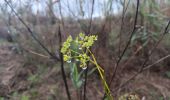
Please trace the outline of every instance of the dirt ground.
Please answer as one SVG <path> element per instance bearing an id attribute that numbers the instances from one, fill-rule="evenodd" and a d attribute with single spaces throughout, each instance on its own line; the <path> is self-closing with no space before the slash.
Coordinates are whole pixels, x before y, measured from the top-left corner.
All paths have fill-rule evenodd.
<path id="1" fill-rule="evenodd" d="M 21 67 L 21 57 L 19 55 L 15 54 L 14 50 L 13 52 L 14 48 L 11 44 L 7 43 L 3 43 L 1 44 L 0 45 L 0 94 L 1 96 L 5 95 L 10 91 L 12 90 L 10 88 L 11 80 L 15 77 L 16 73 L 16 72 L 19 67 Z"/>
<path id="2" fill-rule="evenodd" d="M 63 83 L 60 70 L 56 67 L 52 68 L 47 68 L 46 73 L 42 74 L 39 77 L 40 80 L 33 82 L 27 81 L 31 74 L 32 75 L 37 74 L 39 69 L 33 65 L 29 65 L 24 63 L 24 61 L 23 56 L 22 56 L 15 51 L 15 47 L 12 44 L 8 43 L 0 44 L 0 97 L 4 97 L 8 100 L 20 100 L 18 96 L 24 95 L 28 95 L 31 99 L 29 100 L 67 100 Z M 121 95 L 128 93 L 134 93 L 138 95 L 141 99 L 142 100 L 170 100 L 170 79 L 159 73 L 146 71 L 142 74 L 141 74 L 124 87 L 117 91 L 116 96 Z M 103 95 L 102 89 L 101 87 L 101 83 L 96 75 L 92 75 L 92 78 L 88 79 L 87 92 L 87 100 L 100 100 L 100 99 Z M 128 72 L 123 72 L 121 76 L 124 76 L 118 80 L 116 84 L 118 84 L 118 85 L 122 83 L 135 73 L 132 71 L 126 71 Z M 78 99 L 76 98 L 77 95 L 74 88 L 70 88 L 71 95 L 74 100 Z M 69 87 L 73 87 L 71 83 L 71 80 L 68 79 L 68 83 Z M 18 95 L 14 95 L 17 91 Z M 113 86 L 113 91 L 115 87 Z"/>

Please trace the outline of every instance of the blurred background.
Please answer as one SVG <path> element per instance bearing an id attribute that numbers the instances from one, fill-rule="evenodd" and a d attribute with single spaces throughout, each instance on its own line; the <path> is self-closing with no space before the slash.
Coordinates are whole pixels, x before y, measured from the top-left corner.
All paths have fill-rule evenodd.
<path id="1" fill-rule="evenodd" d="M 170 58 L 168 58 L 161 60 L 161 58 L 165 57 L 170 54 L 170 35 L 169 28 L 166 29 L 168 22 L 170 19 L 170 0 L 140 0 L 139 6 L 137 5 L 137 0 L 0 0 L 0 100 L 67 100 L 67 96 L 65 92 L 64 82 L 63 81 L 60 68 L 60 61 L 54 61 L 48 54 L 31 35 L 28 28 L 32 31 L 34 36 L 53 54 L 58 58 L 60 54 L 60 44 L 59 39 L 62 38 L 63 43 L 70 34 L 73 37 L 77 36 L 81 31 L 87 35 L 97 35 L 98 39 L 92 48 L 92 52 L 94 53 L 99 64 L 105 71 L 106 79 L 109 82 L 115 69 L 115 65 L 121 57 L 118 68 L 115 76 L 110 87 L 113 92 L 112 93 L 116 99 L 114 100 L 127 100 L 125 99 L 117 99 L 126 94 L 133 93 L 139 96 L 141 100 L 170 100 Z M 103 96 L 104 92 L 101 85 L 102 84 L 99 77 L 99 73 L 94 69 L 95 65 L 89 64 L 89 72 L 87 80 L 87 91 L 86 95 L 88 100 L 100 100 Z M 73 100 L 82 100 L 83 89 L 83 85 L 78 89 L 74 87 L 70 77 L 70 67 L 66 62 L 64 66 L 70 93 Z M 146 60 L 145 67 L 147 69 L 143 71 L 124 86 L 120 86 L 123 84 L 140 70 L 142 65 Z M 162 61 L 148 68 L 146 66 L 153 64 L 158 60 Z M 25 27 L 21 21 L 22 20 L 29 27 Z M 61 38 L 57 35 L 61 31 Z M 130 38 L 131 41 L 127 47 L 127 44 Z M 136 13 L 137 7 L 139 7 L 138 13 Z M 121 58 L 122 53 L 126 51 Z M 84 83 L 84 76 L 83 76 L 82 79 Z M 117 87 L 121 87 L 120 88 L 116 90 Z M 136 19 L 137 23 L 134 24 Z M 135 17 L 137 14 L 137 20 Z M 19 20 L 17 16 L 21 18 Z"/>

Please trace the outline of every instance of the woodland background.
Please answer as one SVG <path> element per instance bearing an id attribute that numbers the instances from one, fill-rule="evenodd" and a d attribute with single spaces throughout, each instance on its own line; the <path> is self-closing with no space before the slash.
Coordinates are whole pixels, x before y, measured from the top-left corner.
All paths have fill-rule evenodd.
<path id="1" fill-rule="evenodd" d="M 92 48 L 92 50 L 96 57 L 99 63 L 104 69 L 106 74 L 106 78 L 108 82 L 112 79 L 112 84 L 110 87 L 116 100 L 121 96 L 128 93 L 133 93 L 138 95 L 143 100 L 170 100 L 170 57 L 169 59 L 170 51 L 170 34 L 169 30 L 170 10 L 170 0 L 43 0 L 1 0 L 0 3 L 0 100 L 68 100 L 67 97 L 61 69 L 61 63 L 63 63 L 60 58 L 60 53 L 59 49 L 61 44 L 60 40 L 64 41 L 70 35 L 74 37 L 81 32 L 85 33 L 87 35 L 91 35 L 93 34 L 98 35 L 98 40 Z M 99 100 L 103 97 L 104 91 L 102 90 L 101 83 L 98 72 L 93 69 L 93 65 L 89 63 L 89 74 L 86 81 L 86 91 L 84 94 L 84 83 L 80 89 L 74 88 L 70 76 L 70 67 L 64 62 L 64 68 L 71 98 L 74 100 L 85 100 L 82 95 L 86 94 L 86 100 Z M 53 58 L 55 55 L 55 61 Z M 136 3 L 140 1 L 139 4 Z"/>

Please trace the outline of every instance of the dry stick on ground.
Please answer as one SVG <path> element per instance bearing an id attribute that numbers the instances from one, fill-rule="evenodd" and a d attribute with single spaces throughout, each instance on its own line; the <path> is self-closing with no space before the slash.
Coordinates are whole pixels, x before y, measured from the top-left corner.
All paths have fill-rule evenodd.
<path id="1" fill-rule="evenodd" d="M 117 62 L 116 61 L 116 65 L 115 68 L 111 77 L 111 79 L 109 83 L 109 85 L 110 87 L 115 76 L 118 69 L 119 64 L 122 59 L 122 58 L 124 55 L 127 49 L 131 42 L 131 40 L 136 30 L 137 21 L 139 9 L 139 1 L 141 0 L 137 0 L 137 4 L 135 17 L 134 26 L 132 32 L 128 41 L 124 49 Z M 104 100 L 106 96 L 106 95 L 105 93 L 103 99 Z"/>
<path id="2" fill-rule="evenodd" d="M 24 50 L 29 53 L 39 56 L 45 58 L 50 59 L 50 57 L 40 53 L 38 53 L 32 50 L 24 48 L 21 48 Z"/>
<path id="3" fill-rule="evenodd" d="M 54 54 L 51 53 L 41 42 L 35 35 L 34 33 L 24 21 L 21 17 L 20 18 L 17 12 L 16 12 L 10 3 L 6 0 L 4 0 L 6 4 L 10 7 L 12 11 L 19 20 L 26 28 L 30 34 L 33 39 L 48 53 L 51 57 L 53 59 L 56 61 L 62 60 L 61 61 L 64 59 L 59 59 L 62 58 L 62 56 L 59 57 L 61 58 L 59 58 Z M 64 68 L 60 68 L 62 69 L 62 74 L 64 82 L 66 89 L 67 95 L 69 100 L 72 100 L 68 97 L 71 97 L 69 95 L 69 91 L 67 87 L 68 87 L 67 84 L 66 76 L 64 70 Z M 63 65 L 60 66 L 63 67 Z M 63 64 L 62 62 L 61 64 Z"/>
<path id="4" fill-rule="evenodd" d="M 92 7 L 91 11 L 90 20 L 89 24 L 88 31 L 87 35 L 89 35 L 91 30 L 92 23 L 92 19 L 94 10 L 94 6 L 95 0 L 93 0 L 92 3 Z M 85 78 L 84 87 L 84 91 L 83 100 L 86 100 L 86 93 L 87 79 L 88 68 L 89 69 L 88 66 L 87 68 L 85 71 Z M 87 66 L 89 65 L 89 61 L 87 64 Z M 89 55 L 89 54 L 88 53 L 88 55 Z"/>
<path id="5" fill-rule="evenodd" d="M 144 62 L 142 65 L 140 70 L 125 82 L 120 86 L 113 91 L 112 92 L 114 93 L 118 90 L 123 87 L 127 84 L 137 76 L 144 71 L 150 68 L 154 65 L 170 57 L 170 55 L 168 55 L 160 59 L 154 63 L 150 65 L 146 66 L 146 64 L 153 53 L 159 44 L 163 39 L 168 32 L 168 29 L 170 25 L 170 21 L 169 19 L 167 26 L 166 26 L 162 36 L 159 40 L 155 45 L 151 51 L 147 60 L 146 58 Z"/>

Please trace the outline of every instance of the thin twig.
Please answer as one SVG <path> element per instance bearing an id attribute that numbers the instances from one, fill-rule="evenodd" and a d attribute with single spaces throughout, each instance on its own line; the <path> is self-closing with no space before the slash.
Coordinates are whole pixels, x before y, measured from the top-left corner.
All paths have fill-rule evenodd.
<path id="1" fill-rule="evenodd" d="M 136 11 L 134 24 L 132 32 L 128 41 L 124 49 L 117 62 L 116 63 L 113 73 L 111 77 L 111 79 L 109 83 L 109 85 L 110 87 L 115 76 L 118 69 L 119 64 L 123 57 L 127 49 L 131 42 L 131 40 L 136 30 L 137 21 L 138 17 L 139 8 L 140 2 L 139 4 L 140 0 L 137 0 L 137 4 Z M 106 92 L 103 97 L 103 100 L 104 100 L 106 96 Z"/>
<path id="2" fill-rule="evenodd" d="M 60 52 L 61 65 L 61 69 L 64 82 L 65 86 L 68 99 L 69 100 L 71 100 L 71 98 L 68 86 L 66 77 L 64 67 L 63 54 Z M 61 20 L 62 27 L 64 28 L 64 21 L 62 12 L 61 1 L 59 1 L 59 9 Z M 60 25 L 59 26 L 58 33 L 60 46 L 60 50 L 61 50 L 62 46 L 62 38 L 61 34 Z"/>
<path id="3" fill-rule="evenodd" d="M 27 52 L 31 53 L 38 56 L 45 58 L 48 58 L 49 60 L 50 57 L 40 53 L 38 53 L 32 50 L 24 48 L 21 48 Z"/>
<path id="4" fill-rule="evenodd" d="M 64 23 L 62 11 L 61 7 L 62 9 L 61 4 L 61 0 L 59 3 L 59 9 L 61 20 L 61 22 L 64 29 Z"/>
<path id="5" fill-rule="evenodd" d="M 11 8 L 12 12 L 16 15 L 19 20 L 26 28 L 30 34 L 33 39 L 48 53 L 55 61 L 57 61 L 61 60 L 61 69 L 64 82 L 67 94 L 68 98 L 68 100 L 71 100 L 70 94 L 69 94 L 67 82 L 65 73 L 64 69 L 63 56 L 64 55 L 60 54 L 60 58 L 59 58 L 55 55 L 50 52 L 41 42 L 34 34 L 34 33 L 24 21 L 18 14 L 14 9 L 10 3 L 6 0 L 4 0 L 9 7 Z M 60 39 L 59 37 L 60 45 L 60 50 L 61 48 L 61 40 L 62 42 L 61 38 L 60 27 L 59 30 L 59 35 Z"/>
<path id="6" fill-rule="evenodd" d="M 92 22 L 93 15 L 94 7 L 95 0 L 93 0 L 92 3 L 92 7 L 91 12 L 90 21 L 88 29 L 88 31 L 87 35 L 89 35 L 91 30 Z M 89 68 L 88 67 L 87 68 L 85 72 L 85 76 L 84 89 L 83 100 L 86 100 L 86 93 L 87 79 L 87 75 Z M 88 65 L 89 65 L 89 61 L 87 64 L 87 67 Z"/>
<path id="7" fill-rule="evenodd" d="M 92 7 L 91 12 L 89 25 L 88 29 L 88 33 L 87 34 L 89 35 L 91 30 L 92 22 L 93 17 L 94 7 L 95 0 L 92 0 Z"/>
<path id="8" fill-rule="evenodd" d="M 71 100 L 71 98 L 68 86 L 66 77 L 64 67 L 63 54 L 60 52 L 60 56 L 61 68 L 63 78 L 66 90 L 67 96 L 68 96 L 68 100 Z M 62 44 L 62 38 L 61 34 L 60 25 L 59 26 L 58 32 L 59 40 L 60 47 L 59 52 L 60 50 L 61 52 Z"/>
<path id="9" fill-rule="evenodd" d="M 125 14 L 130 3 L 130 0 L 128 0 L 128 3 L 129 4 L 125 5 L 126 0 L 124 0 L 123 7 L 122 15 L 121 22 L 120 30 L 119 37 L 119 56 L 120 58 L 121 49 L 121 45 L 122 39 L 121 36 L 122 38 L 122 33 L 124 22 Z"/>
<path id="10" fill-rule="evenodd" d="M 157 47 L 163 39 L 168 32 L 168 29 L 170 24 L 170 20 L 169 19 L 167 26 L 165 28 L 163 33 L 161 37 L 155 45 L 151 50 L 149 53 L 147 60 L 146 58 L 142 65 L 141 69 L 138 71 L 142 71 L 146 64 L 149 60 L 151 56 Z"/>
<path id="11" fill-rule="evenodd" d="M 140 74 L 148 69 L 149 69 L 155 65 L 166 59 L 170 57 L 170 54 L 158 60 L 154 63 L 145 67 L 145 68 L 141 70 L 143 71 L 138 72 L 135 74 L 125 82 L 120 86 L 113 91 L 111 92 L 114 93 L 118 90 L 126 85 L 132 80 Z"/>
<path id="12" fill-rule="evenodd" d="M 119 64 L 127 49 L 131 42 L 131 40 L 136 30 L 137 19 L 138 17 L 138 13 L 139 9 L 138 11 L 139 5 L 139 0 L 137 0 L 137 6 L 135 18 L 133 30 L 127 43 L 118 61 L 117 62 L 116 66 L 111 79 L 110 84 L 111 85 L 113 79 L 116 74 L 118 67 Z"/>
<path id="13" fill-rule="evenodd" d="M 19 20 L 26 28 L 30 34 L 33 39 L 47 52 L 52 58 L 58 60 L 59 62 L 60 59 L 56 56 L 51 53 L 47 48 L 47 47 L 44 46 L 41 42 L 35 35 L 35 34 L 24 21 L 18 14 L 14 9 L 10 3 L 6 0 L 4 0 L 6 4 L 10 7 L 12 11 Z"/>
<path id="14" fill-rule="evenodd" d="M 142 65 L 139 71 L 129 79 L 120 86 L 113 91 L 113 92 L 117 92 L 116 91 L 124 86 L 132 80 L 138 75 L 149 68 L 150 68 L 154 65 L 162 61 L 170 56 L 170 55 L 164 57 L 160 59 L 154 63 L 150 65 L 146 66 L 146 64 L 153 53 L 159 44 L 163 39 L 168 32 L 168 29 L 170 25 L 170 19 L 166 27 L 165 28 L 162 36 L 159 40 L 155 45 L 151 51 L 147 59 L 145 59 L 144 63 Z"/>
<path id="15" fill-rule="evenodd" d="M 122 68 L 120 72 L 122 72 L 122 71 L 126 66 L 127 65 L 132 61 L 137 53 L 143 49 L 143 46 L 139 46 L 137 49 L 128 59 L 122 66 Z"/>

